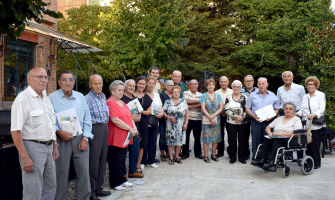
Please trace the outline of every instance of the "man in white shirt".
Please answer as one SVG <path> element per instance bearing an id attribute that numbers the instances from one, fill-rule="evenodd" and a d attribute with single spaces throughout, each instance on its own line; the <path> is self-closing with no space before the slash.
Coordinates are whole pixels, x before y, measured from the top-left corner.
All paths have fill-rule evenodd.
<path id="1" fill-rule="evenodd" d="M 34 68 L 27 74 L 27 79 L 29 86 L 17 96 L 12 106 L 11 113 L 11 132 L 14 143 L 19 153 L 19 159 L 22 171 L 23 199 L 33 200 L 48 199 L 54 199 L 56 191 L 56 177 L 55 160 L 59 157 L 58 146 L 56 139 L 56 129 L 55 125 L 56 121 L 56 116 L 52 105 L 45 91 L 49 77 L 43 68 Z"/>
<path id="2" fill-rule="evenodd" d="M 283 109 L 282 105 L 287 102 L 292 102 L 296 105 L 297 109 L 297 113 L 301 108 L 301 105 L 302 99 L 305 94 L 305 90 L 303 86 L 293 83 L 293 78 L 294 80 L 293 73 L 290 71 L 286 71 L 282 73 L 282 79 L 284 83 L 284 85 L 278 88 L 277 93 L 277 97 L 279 100 L 280 104 L 280 108 Z M 281 113 L 282 116 L 285 113 Z"/>
<path id="3" fill-rule="evenodd" d="M 228 89 L 229 82 L 228 78 L 226 76 L 222 76 L 219 81 L 220 86 L 221 88 L 215 91 L 215 93 L 220 94 L 223 104 L 225 103 L 226 99 L 227 96 L 233 93 L 233 90 L 229 88 Z M 220 113 L 221 132 L 222 141 L 218 144 L 218 149 L 217 147 L 218 152 L 216 155 L 216 157 L 220 157 L 224 156 L 224 152 L 225 146 L 224 138 L 225 134 L 224 131 L 227 119 L 227 116 L 224 111 Z"/>
<path id="4" fill-rule="evenodd" d="M 161 93 L 161 83 L 160 85 L 158 78 L 159 80 L 159 68 L 155 66 L 151 66 L 153 67 L 150 67 L 149 72 L 149 76 L 151 76 L 155 77 L 157 81 L 153 91 L 159 94 Z"/>

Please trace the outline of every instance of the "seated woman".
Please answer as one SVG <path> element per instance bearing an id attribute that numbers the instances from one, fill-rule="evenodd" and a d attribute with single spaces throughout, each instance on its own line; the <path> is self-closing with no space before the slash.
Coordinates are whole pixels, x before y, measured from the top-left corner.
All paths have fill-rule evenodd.
<path id="1" fill-rule="evenodd" d="M 295 116 L 296 108 L 295 104 L 290 102 L 286 102 L 283 106 L 284 111 L 285 115 L 277 118 L 271 123 L 266 127 L 265 131 L 269 137 L 276 136 L 281 136 L 284 138 L 274 138 L 270 139 L 266 138 L 263 139 L 262 151 L 260 152 L 261 160 L 256 160 L 251 162 L 252 165 L 258 165 L 262 164 L 267 160 L 269 151 L 272 146 L 272 154 L 270 158 L 270 162 L 263 165 L 263 169 L 270 171 L 276 171 L 276 166 L 274 165 L 274 161 L 278 148 L 286 146 L 289 139 L 293 134 L 293 130 L 302 129 L 302 123 L 299 117 Z M 274 132 L 271 132 L 271 128 L 274 128 Z"/>

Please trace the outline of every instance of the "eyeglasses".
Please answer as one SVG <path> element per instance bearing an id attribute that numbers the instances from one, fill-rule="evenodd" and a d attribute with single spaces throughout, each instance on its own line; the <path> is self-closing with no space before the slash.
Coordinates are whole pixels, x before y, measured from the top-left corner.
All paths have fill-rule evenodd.
<path id="1" fill-rule="evenodd" d="M 37 75 L 33 75 L 35 76 L 29 76 L 32 77 L 36 77 L 40 80 L 49 80 L 49 77 L 47 76 Z"/>
<path id="2" fill-rule="evenodd" d="M 233 88 L 240 88 L 240 86 L 233 86 Z"/>
<path id="3" fill-rule="evenodd" d="M 316 84 L 307 84 L 307 86 L 314 86 Z"/>
<path id="4" fill-rule="evenodd" d="M 76 81 L 75 80 L 74 78 L 68 78 L 70 79 L 64 78 L 60 79 L 61 81 L 61 82 L 65 83 L 68 82 L 72 83 Z"/>
<path id="5" fill-rule="evenodd" d="M 175 85 L 166 85 L 169 86 L 173 87 Z"/>
<path id="6" fill-rule="evenodd" d="M 254 82 L 254 80 L 247 80 L 249 81 L 245 81 L 243 82 L 249 83 L 250 82 Z"/>

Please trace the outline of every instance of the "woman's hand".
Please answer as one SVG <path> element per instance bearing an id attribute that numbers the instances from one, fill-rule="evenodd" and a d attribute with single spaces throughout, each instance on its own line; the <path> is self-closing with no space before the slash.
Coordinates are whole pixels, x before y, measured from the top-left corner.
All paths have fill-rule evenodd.
<path id="1" fill-rule="evenodd" d="M 157 118 L 161 118 L 163 115 L 163 113 L 156 113 L 158 114 L 154 116 Z"/>
<path id="2" fill-rule="evenodd" d="M 168 119 L 173 123 L 176 123 L 176 119 L 174 117 L 170 116 L 169 117 Z"/>
<path id="3" fill-rule="evenodd" d="M 273 132 L 274 137 L 275 136 L 278 136 L 282 134 L 279 132 Z"/>
<path id="4" fill-rule="evenodd" d="M 209 119 L 211 120 L 215 118 L 216 117 L 218 116 L 216 114 L 212 114 L 212 116 L 211 114 Z"/>
<path id="5" fill-rule="evenodd" d="M 189 124 L 185 122 L 183 126 L 183 130 L 186 130 L 188 125 Z"/>
<path id="6" fill-rule="evenodd" d="M 267 132 L 267 135 L 270 137 L 274 136 L 272 135 L 274 134 L 270 131 L 271 132 Z"/>
<path id="7" fill-rule="evenodd" d="M 306 116 L 308 117 L 307 118 L 310 120 L 312 120 L 314 118 L 314 114 L 310 114 Z"/>
<path id="8" fill-rule="evenodd" d="M 134 113 L 132 117 L 132 118 L 134 121 L 135 122 L 139 122 L 140 120 L 140 114 L 138 114 Z"/>
<path id="9" fill-rule="evenodd" d="M 215 125 L 217 125 L 217 120 L 215 121 L 215 120 L 211 120 L 215 118 L 213 118 L 210 120 L 211 123 L 211 125 L 215 126 Z M 215 117 L 217 117 L 215 116 Z M 214 114 L 215 115 L 215 114 Z M 212 115 L 211 116 L 212 116 Z"/>
<path id="10" fill-rule="evenodd" d="M 239 123 L 239 122 L 243 121 L 244 117 L 237 115 L 235 115 L 235 122 Z"/>
<path id="11" fill-rule="evenodd" d="M 135 137 L 138 132 L 136 129 L 131 128 L 129 131 L 132 135 L 132 137 Z"/>

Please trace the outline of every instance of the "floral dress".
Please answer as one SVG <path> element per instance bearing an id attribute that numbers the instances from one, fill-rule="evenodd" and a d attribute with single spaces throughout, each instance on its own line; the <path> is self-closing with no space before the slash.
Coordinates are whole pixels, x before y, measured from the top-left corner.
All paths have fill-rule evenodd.
<path id="1" fill-rule="evenodd" d="M 186 118 L 186 111 L 188 110 L 188 106 L 186 100 L 182 99 L 180 101 L 178 104 L 173 104 L 171 100 L 172 99 L 167 99 L 164 104 L 163 109 L 166 114 L 175 118 L 176 118 L 176 123 L 173 123 L 169 120 L 166 121 L 166 133 L 165 137 L 166 137 L 165 141 L 166 145 L 171 146 L 177 145 L 180 146 L 184 144 L 185 144 L 186 140 L 186 133 L 185 135 L 186 130 L 183 130 L 183 126 Z"/>
<path id="2" fill-rule="evenodd" d="M 221 134 L 220 118 L 218 114 L 217 119 L 217 123 L 215 126 L 211 125 L 206 125 L 202 124 L 202 129 L 201 142 L 206 144 L 213 143 L 218 143 L 222 141 Z M 207 93 L 204 93 L 201 98 L 200 103 L 206 102 L 205 103 L 205 108 L 209 115 L 211 115 L 218 111 L 220 107 L 220 102 L 222 102 L 221 97 L 221 96 L 215 93 L 214 98 L 215 99 L 211 99 Z"/>

